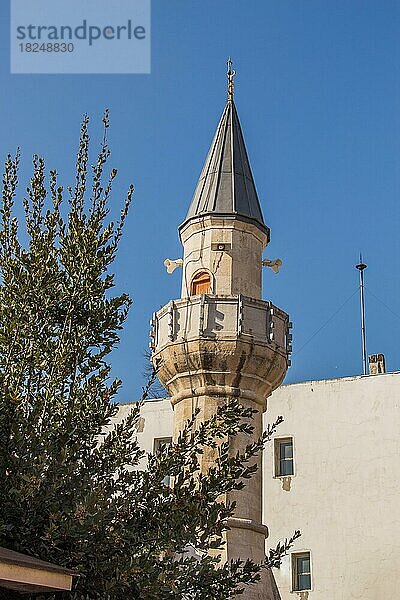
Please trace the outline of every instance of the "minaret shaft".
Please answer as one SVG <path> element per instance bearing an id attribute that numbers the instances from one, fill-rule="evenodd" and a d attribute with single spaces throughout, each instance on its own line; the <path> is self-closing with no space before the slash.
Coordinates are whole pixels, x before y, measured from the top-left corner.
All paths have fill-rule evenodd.
<path id="1" fill-rule="evenodd" d="M 286 339 L 288 324 L 287 315 L 267 302 L 246 297 L 202 295 L 178 300 L 159 311 L 156 315 L 154 349 L 154 358 L 159 366 L 159 378 L 169 391 L 174 409 L 174 434 L 176 438 L 196 410 L 201 409 L 197 418 L 199 423 L 210 418 L 217 410 L 219 406 L 237 397 L 243 405 L 258 410 L 253 422 L 255 429 L 252 437 L 241 435 L 231 439 L 231 451 L 235 452 L 259 437 L 262 431 L 262 414 L 266 408 L 267 398 L 283 379 L 287 364 Z M 221 554 L 222 561 L 238 558 L 250 558 L 261 563 L 265 556 L 265 540 L 268 531 L 262 522 L 262 472 L 260 455 L 258 462 L 258 471 L 247 483 L 244 490 L 232 493 L 228 499 L 236 502 L 235 516 L 229 523 L 230 529 L 226 534 L 226 544 Z M 277 597 L 271 574 L 266 571 L 259 585 L 249 587 L 243 596 L 245 600 L 269 600 Z M 207 472 L 215 457 L 212 452 L 205 452 L 201 466 L 203 472 Z M 268 331 L 273 331 L 273 341 L 269 337 Z"/>

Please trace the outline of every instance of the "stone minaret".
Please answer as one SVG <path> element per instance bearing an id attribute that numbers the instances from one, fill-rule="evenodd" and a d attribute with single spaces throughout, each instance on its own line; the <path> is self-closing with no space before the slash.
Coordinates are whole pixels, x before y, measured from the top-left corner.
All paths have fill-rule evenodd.
<path id="1" fill-rule="evenodd" d="M 262 253 L 269 241 L 270 233 L 264 222 L 233 97 L 233 73 L 229 61 L 228 78 L 228 99 L 207 157 L 187 215 L 179 231 L 184 250 L 181 298 L 172 301 L 154 314 L 152 329 L 153 360 L 157 362 L 160 380 L 169 391 L 174 411 L 174 434 L 178 434 L 195 409 L 200 408 L 199 419 L 208 419 L 221 404 L 232 398 L 239 398 L 242 403 L 258 410 L 254 421 L 256 438 L 262 433 L 262 413 L 266 410 L 268 397 L 284 378 L 289 362 L 290 340 L 288 316 L 281 310 L 262 298 Z M 237 504 L 235 517 L 230 520 L 222 560 L 240 557 L 262 561 L 265 555 L 265 540 L 269 531 L 262 521 L 262 473 L 261 457 L 258 472 L 234 498 Z M 260 584 L 250 588 L 243 596 L 244 600 L 267 600 L 279 597 L 271 573 L 266 572 Z M 232 443 L 232 452 L 251 440 L 238 437 Z M 201 467 L 206 471 L 213 457 L 206 454 Z"/>

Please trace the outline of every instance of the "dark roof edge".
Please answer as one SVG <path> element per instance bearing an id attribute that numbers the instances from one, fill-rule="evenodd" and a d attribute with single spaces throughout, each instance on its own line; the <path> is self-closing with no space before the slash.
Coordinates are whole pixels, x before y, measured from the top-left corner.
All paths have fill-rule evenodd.
<path id="1" fill-rule="evenodd" d="M 10 550 L 0 546 L 0 562 L 41 570 L 45 570 L 49 571 L 72 576 L 76 574 L 71 570 L 36 558 L 31 556 Z"/>

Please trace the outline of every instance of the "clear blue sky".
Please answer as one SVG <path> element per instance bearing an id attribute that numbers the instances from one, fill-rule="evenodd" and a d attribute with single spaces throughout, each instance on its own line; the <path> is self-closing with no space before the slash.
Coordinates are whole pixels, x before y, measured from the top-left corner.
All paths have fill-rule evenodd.
<path id="1" fill-rule="evenodd" d="M 284 265 L 279 275 L 264 272 L 264 296 L 288 312 L 294 323 L 294 357 L 286 382 L 347 376 L 360 373 L 359 299 L 356 294 L 327 326 L 306 345 L 313 333 L 348 299 L 359 284 L 354 266 L 361 249 L 366 259 L 368 353 L 384 352 L 389 370 L 399 370 L 400 304 L 399 266 L 400 142 L 400 3 L 390 0 L 273 0 L 152 0 L 152 75 L 70 75 L 33 76 L 9 74 L 9 15 L 5 0 L 1 4 L 0 72 L 1 82 L 1 156 L 22 146 L 21 196 L 29 178 L 31 156 L 35 151 L 45 156 L 49 168 L 57 167 L 65 184 L 71 181 L 82 113 L 87 112 L 92 120 L 92 137 L 97 145 L 101 130 L 101 115 L 106 106 L 111 112 L 112 165 L 120 170 L 114 196 L 115 208 L 131 180 L 136 186 L 135 198 L 116 266 L 118 289 L 129 292 L 134 302 L 119 348 L 113 355 L 114 373 L 123 379 L 122 401 L 137 399 L 142 384 L 143 352 L 148 344 L 148 324 L 152 311 L 180 294 L 180 270 L 167 277 L 162 259 L 182 256 L 176 227 L 182 222 L 225 100 L 225 60 L 231 54 L 237 67 L 236 101 L 266 222 L 271 228 L 272 240 L 266 256 L 282 258 Z"/>

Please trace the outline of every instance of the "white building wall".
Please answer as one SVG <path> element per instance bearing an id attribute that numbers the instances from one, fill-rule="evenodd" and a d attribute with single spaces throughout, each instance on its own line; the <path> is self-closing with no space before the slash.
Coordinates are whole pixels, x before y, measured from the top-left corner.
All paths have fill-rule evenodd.
<path id="1" fill-rule="evenodd" d="M 270 400 L 267 415 L 271 422 L 281 413 L 285 418 L 276 437 L 294 436 L 295 475 L 284 485 L 282 479 L 274 479 L 273 449 L 269 446 L 265 453 L 264 476 L 265 494 L 264 518 L 270 529 L 269 545 L 273 545 L 296 529 L 300 529 L 303 535 L 296 543 L 296 550 L 310 550 L 312 563 L 312 591 L 299 596 L 311 600 L 379 600 L 399 598 L 400 547 L 400 373 L 310 382 L 283 386 L 274 392 Z M 296 599 L 296 593 L 291 593 L 290 557 L 285 559 L 281 568 L 274 573 L 283 600 Z"/>
<path id="2" fill-rule="evenodd" d="M 280 569 L 273 570 L 283 600 L 382 600 L 399 598 L 400 549 L 400 372 L 373 376 L 308 382 L 282 386 L 271 395 L 264 423 L 274 421 L 278 415 L 283 415 L 285 421 L 278 427 L 277 438 L 294 437 L 294 476 L 285 479 L 275 478 L 273 444 L 269 444 L 264 453 L 264 521 L 271 532 L 266 546 L 271 548 L 298 528 L 303 534 L 296 544 L 293 552 L 310 551 L 312 563 L 312 591 L 299 593 L 292 591 L 291 556 L 285 558 Z M 146 402 L 142 411 L 143 431 L 138 434 L 139 443 L 148 452 L 153 451 L 155 438 L 171 437 L 173 428 L 172 409 L 168 399 Z M 122 418 L 131 406 L 122 404 L 118 418 Z"/>
<path id="3" fill-rule="evenodd" d="M 172 437 L 173 425 L 173 414 L 171 404 L 169 399 L 157 399 L 145 401 L 141 411 L 141 421 L 139 424 L 139 431 L 137 435 L 137 439 L 139 444 L 142 449 L 149 453 L 154 451 L 154 439 Z M 117 416 L 113 421 L 118 422 L 124 419 L 132 408 L 131 403 L 120 404 L 120 409 Z M 147 461 L 144 456 L 139 467 L 146 468 Z"/>

